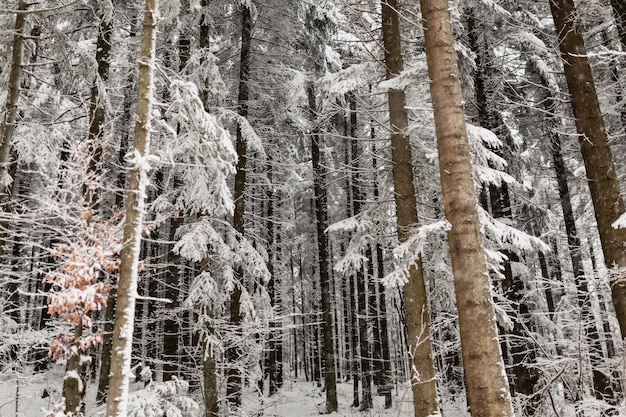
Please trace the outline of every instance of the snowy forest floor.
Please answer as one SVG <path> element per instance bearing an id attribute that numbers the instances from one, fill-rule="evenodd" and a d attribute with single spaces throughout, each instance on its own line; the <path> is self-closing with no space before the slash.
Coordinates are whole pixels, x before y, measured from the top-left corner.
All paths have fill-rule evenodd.
<path id="1" fill-rule="evenodd" d="M 19 374 L 0 372 L 0 417 L 34 417 L 45 416 L 59 400 L 61 395 L 63 370 L 59 365 L 46 373 L 30 374 L 26 371 Z M 300 380 L 286 379 L 280 391 L 271 397 L 261 397 L 252 387 L 247 387 L 243 400 L 244 407 L 237 415 L 243 417 L 251 416 L 258 417 L 294 417 L 317 416 L 324 410 L 325 393 L 313 383 Z M 374 407 L 364 413 L 352 406 L 352 382 L 338 383 L 338 397 L 339 411 L 330 415 L 337 417 L 409 417 L 413 415 L 412 394 L 408 384 L 396 386 L 393 392 L 393 406 L 384 410 L 384 397 L 374 396 Z M 458 397 L 454 399 L 443 397 L 441 417 L 469 417 L 465 404 L 465 399 Z M 105 406 L 95 406 L 95 392 L 96 384 L 90 383 L 87 388 L 85 417 L 99 417 L 104 415 Z M 162 417 L 167 406 L 162 406 L 157 409 L 149 407 L 139 411 L 136 406 L 140 401 L 135 400 L 135 411 L 129 410 L 129 417 Z M 576 414 L 573 405 L 560 403 L 557 414 L 552 410 L 541 411 L 537 416 L 572 416 Z M 146 390 L 143 383 L 135 383 L 131 385 L 132 396 L 157 401 L 153 393 Z M 586 417 L 599 416 L 598 403 L 590 399 L 582 404 Z M 626 417 L 626 410 L 622 404 L 618 417 Z M 201 404 L 200 393 L 190 395 Z M 198 409 L 191 417 L 204 415 Z"/>
<path id="2" fill-rule="evenodd" d="M 18 374 L 0 372 L 0 417 L 44 417 L 61 398 L 63 369 L 59 365 L 47 372 L 32 374 L 26 370 Z M 240 416 L 295 417 L 318 416 L 324 408 L 325 393 L 313 383 L 300 380 L 286 379 L 280 391 L 271 397 L 261 397 L 252 387 L 247 387 L 243 400 L 244 406 Z M 352 381 L 338 384 L 338 397 L 339 411 L 331 415 L 339 417 L 360 416 L 383 417 L 408 417 L 413 415 L 411 392 L 408 385 L 397 386 L 393 391 L 393 406 L 384 410 L 384 397 L 374 396 L 374 408 L 363 413 L 350 406 L 352 402 Z M 105 406 L 94 406 L 96 383 L 90 383 L 87 388 L 85 417 L 95 417 L 104 415 Z M 449 403 L 443 415 L 447 417 L 457 417 L 469 415 L 464 410 L 464 399 L 459 404 Z M 133 383 L 131 389 L 135 394 L 144 389 L 144 383 Z M 133 415 L 149 417 L 155 417 L 163 414 L 138 413 Z M 202 399 L 191 395 L 200 404 Z"/>

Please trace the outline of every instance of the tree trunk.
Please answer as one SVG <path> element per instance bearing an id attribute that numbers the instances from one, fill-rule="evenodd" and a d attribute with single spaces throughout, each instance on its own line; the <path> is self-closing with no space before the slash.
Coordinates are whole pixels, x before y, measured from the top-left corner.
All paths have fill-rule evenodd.
<path id="1" fill-rule="evenodd" d="M 421 5 L 431 94 L 434 111 L 443 199 L 444 213 L 451 226 L 448 236 L 458 310 L 461 341 L 468 400 L 472 415 L 481 417 L 494 416 L 502 417 L 513 415 L 510 395 L 499 345 L 493 304 L 477 210 L 477 199 L 475 194 L 462 98 L 448 4 L 447 0 L 420 0 Z"/>
<path id="2" fill-rule="evenodd" d="M 626 52 L 626 2 L 623 0 L 611 0 L 611 5 L 617 29 L 618 34 L 622 48 L 622 52 Z"/>
<path id="3" fill-rule="evenodd" d="M 336 412 L 338 407 L 337 401 L 333 323 L 331 296 L 331 281 L 329 267 L 329 254 L 327 228 L 327 201 L 325 185 L 325 173 L 320 161 L 320 136 L 318 127 L 314 126 L 311 134 L 312 164 L 314 179 L 314 187 L 316 222 L 318 254 L 320 285 L 322 306 L 323 354 L 325 367 L 324 372 L 324 380 L 326 395 L 326 413 Z M 311 82 L 308 87 L 308 94 L 309 106 L 312 122 L 316 124 L 316 113 L 317 109 L 314 89 Z"/>
<path id="4" fill-rule="evenodd" d="M 2 125 L 0 125 L 0 138 L 2 142 L 0 146 L 0 196 L 2 196 L 0 203 L 6 204 L 11 188 L 8 182 L 8 173 L 10 164 L 11 150 L 11 142 L 16 123 L 16 119 L 18 110 L 17 105 L 20 92 L 20 81 L 22 70 L 22 61 L 25 18 L 26 14 L 18 12 L 15 20 L 10 72 L 9 73 L 8 89 L 5 106 L 2 119 Z M 17 11 L 26 11 L 29 6 L 25 1 L 19 0 Z"/>
<path id="5" fill-rule="evenodd" d="M 415 417 L 427 416 L 438 412 L 438 407 L 435 374 L 432 351 L 428 307 L 421 259 L 410 267 L 408 280 L 403 289 L 403 295 L 406 306 L 406 318 L 412 367 L 416 374 L 411 376 Z M 410 235 L 410 228 L 418 225 L 415 190 L 413 179 L 411 146 L 407 132 L 408 118 L 405 106 L 405 94 L 403 90 L 390 89 L 388 93 L 393 171 L 398 237 L 400 242 L 406 241 Z M 400 38 L 400 31 L 396 0 L 382 0 L 382 26 L 387 80 L 399 75 L 403 69 Z"/>
<path id="6" fill-rule="evenodd" d="M 111 38 L 113 29 L 112 24 L 111 17 L 106 17 L 104 12 L 100 11 L 100 21 L 98 37 L 96 43 L 96 50 L 97 74 L 91 88 L 88 140 L 90 144 L 92 159 L 90 163 L 90 172 L 100 175 L 102 171 L 101 166 L 103 151 L 103 130 L 106 113 L 102 97 L 104 92 L 99 91 L 103 88 L 109 77 L 109 71 L 110 65 L 109 60 L 111 48 Z M 87 201 L 96 206 L 100 196 L 101 190 L 96 190 L 86 189 L 85 193 L 87 197 Z"/>
<path id="7" fill-rule="evenodd" d="M 513 251 L 500 249 L 500 253 L 504 254 L 503 269 L 502 292 L 512 310 L 510 316 L 514 324 L 509 337 L 503 338 L 501 347 L 504 355 L 506 346 L 510 351 L 512 364 L 511 370 L 514 382 L 511 386 L 511 392 L 514 396 L 517 392 L 527 398 L 532 398 L 535 386 L 539 379 L 539 374 L 532 365 L 535 357 L 534 349 L 526 334 L 524 321 L 528 319 L 528 308 L 525 304 L 523 292 L 525 286 L 519 275 L 515 274 L 511 264 L 519 261 L 519 257 Z M 494 57 L 485 35 L 486 26 L 479 23 L 475 17 L 475 13 L 471 8 L 468 13 L 468 36 L 470 47 L 476 55 L 476 69 L 474 75 L 475 96 L 479 123 L 481 127 L 488 129 L 501 138 L 502 142 L 506 143 L 502 117 L 498 110 L 493 107 L 495 93 L 492 87 L 495 81 L 488 76 L 497 72 L 493 67 Z M 489 184 L 489 192 L 491 207 L 491 214 L 494 219 L 504 219 L 513 222 L 513 215 L 507 183 L 503 182 L 498 186 Z M 537 406 L 536 400 L 530 400 L 524 403 L 523 411 L 524 415 L 533 415 Z M 503 157 L 502 149 L 492 149 L 498 156 Z"/>
<path id="8" fill-rule="evenodd" d="M 611 226 L 624 212 L 624 204 L 621 197 L 611 151 L 609 147 L 590 66 L 587 58 L 585 45 L 577 21 L 573 0 L 550 0 L 550 5 L 558 38 L 558 42 L 564 65 L 564 70 L 584 162 L 606 265 L 611 275 L 611 286 L 613 300 L 622 338 L 626 335 L 626 281 L 623 270 L 626 266 L 626 253 L 623 246 L 626 241 L 626 228 L 616 229 Z"/>
<path id="9" fill-rule="evenodd" d="M 240 125 L 237 128 L 236 150 L 238 157 L 236 169 L 234 191 L 234 199 L 235 205 L 233 223 L 239 239 L 245 239 L 245 224 L 244 220 L 245 210 L 245 196 L 247 153 L 247 144 Z M 239 114 L 246 119 L 248 115 L 250 56 L 252 20 L 250 9 L 245 5 L 241 6 L 242 19 L 241 46 L 238 102 Z M 232 406 L 239 407 L 241 403 L 242 387 L 243 382 L 240 367 L 240 362 L 242 354 L 240 346 L 228 346 L 226 354 L 228 362 L 226 374 L 226 380 L 227 400 Z M 241 297 L 243 289 L 243 266 L 237 265 L 234 273 L 236 282 L 233 290 L 230 295 L 230 323 L 235 334 L 240 333 L 241 319 Z"/>
<path id="10" fill-rule="evenodd" d="M 589 345 L 594 395 L 598 400 L 606 400 L 611 404 L 615 405 L 615 394 L 612 389 L 609 377 L 600 370 L 605 359 L 600 338 L 598 334 L 596 323 L 591 311 L 591 302 L 589 298 L 588 279 L 585 273 L 581 251 L 581 241 L 577 231 L 568 183 L 565 163 L 562 153 L 561 139 L 558 129 L 558 123 L 556 119 L 557 104 L 549 85 L 549 81 L 540 75 L 541 84 L 547 90 L 547 97 L 542 101 L 549 118 L 549 135 L 555 173 L 559 191 L 560 200 L 566 231 L 570 258 L 572 263 L 575 283 L 577 290 L 577 302 L 581 312 L 581 321 L 586 338 Z"/>
<path id="11" fill-rule="evenodd" d="M 131 355 L 139 263 L 139 256 L 143 222 L 145 192 L 147 180 L 147 168 L 145 159 L 149 156 L 152 102 L 153 70 L 156 40 L 156 19 L 158 11 L 158 0 L 146 0 L 145 4 L 139 64 L 138 91 L 134 137 L 134 161 L 131 161 L 127 198 L 126 214 L 119 277 L 117 301 L 112 349 L 111 367 L 106 417 L 121 417 L 126 415 L 128 398 Z"/>
<path id="12" fill-rule="evenodd" d="M 62 394 L 65 399 L 65 413 L 69 416 L 74 416 L 78 415 L 81 397 L 84 388 L 81 379 L 81 359 L 82 351 L 80 348 L 80 343 L 83 331 L 82 319 L 76 325 L 74 331 L 74 342 L 68 355 L 66 367 L 66 373 L 63 380 Z"/>

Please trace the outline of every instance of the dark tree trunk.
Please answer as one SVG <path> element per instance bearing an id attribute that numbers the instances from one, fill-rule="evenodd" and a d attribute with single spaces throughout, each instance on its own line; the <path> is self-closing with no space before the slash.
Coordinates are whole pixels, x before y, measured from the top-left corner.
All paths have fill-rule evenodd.
<path id="1" fill-rule="evenodd" d="M 589 347 L 592 372 L 594 395 L 598 400 L 607 400 L 611 405 L 616 405 L 616 400 L 609 377 L 602 372 L 604 357 L 602 345 L 591 309 L 588 286 L 588 279 L 585 273 L 581 251 L 581 242 L 576 226 L 569 187 L 567 180 L 567 173 L 564 159 L 562 154 L 561 137 L 558 131 L 559 125 L 557 118 L 557 102 L 553 95 L 548 81 L 538 71 L 541 84 L 545 89 L 547 95 L 543 102 L 544 109 L 547 113 L 549 118 L 548 122 L 550 143 L 556 177 L 567 237 L 569 253 L 573 269 L 574 278 L 577 291 L 577 302 L 581 312 L 581 320 Z"/>
<path id="2" fill-rule="evenodd" d="M 249 111 L 248 101 L 249 97 L 249 86 L 248 86 L 250 67 L 252 20 L 250 8 L 242 4 L 241 9 L 241 26 L 242 24 L 238 102 L 240 116 L 247 118 Z M 238 157 L 235 176 L 234 195 L 235 206 L 233 223 L 239 239 L 245 239 L 245 224 L 244 220 L 247 155 L 247 143 L 239 124 L 237 128 L 236 150 Z M 239 407 L 241 403 L 242 386 L 243 382 L 240 367 L 240 362 L 242 355 L 241 347 L 232 345 L 227 348 L 226 355 L 228 362 L 226 374 L 226 384 L 227 400 L 232 406 Z M 230 297 L 230 320 L 231 330 L 235 335 L 241 333 L 241 297 L 243 289 L 243 267 L 239 264 L 234 272 L 236 282 Z"/>
<path id="3" fill-rule="evenodd" d="M 438 407 L 435 372 L 433 361 L 428 305 L 421 259 L 416 264 L 410 267 L 408 279 L 403 288 L 403 296 L 406 307 L 406 320 L 412 365 L 412 369 L 418 374 L 411 376 L 415 417 L 424 417 L 438 412 Z M 390 124 L 391 128 L 391 145 L 398 237 L 401 244 L 410 237 L 410 228 L 418 225 L 415 190 L 413 178 L 412 155 L 407 129 L 408 119 L 405 103 L 405 91 L 397 89 L 389 89 L 388 94 Z M 386 76 L 388 80 L 397 77 L 403 70 L 397 0 L 382 0 L 382 33 L 385 52 Z M 420 378 L 416 382 L 413 378 Z"/>
<path id="4" fill-rule="evenodd" d="M 525 333 L 525 325 L 521 322 L 527 320 L 528 307 L 524 303 L 523 289 L 524 285 L 520 277 L 513 273 L 512 262 L 519 262 L 518 255 L 508 250 L 499 251 L 504 255 L 503 270 L 502 292 L 513 310 L 511 318 L 514 324 L 507 345 L 503 337 L 502 344 L 503 355 L 506 359 L 505 352 L 509 349 L 512 361 L 512 371 L 514 382 L 511 386 L 511 393 L 518 393 L 530 398 L 534 392 L 534 388 L 539 379 L 539 374 L 532 365 L 535 357 L 534 348 L 528 340 Z M 502 117 L 494 107 L 494 91 L 489 84 L 494 82 L 487 77 L 497 72 L 492 68 L 494 58 L 486 39 L 486 27 L 475 20 L 474 11 L 470 10 L 468 14 L 468 36 L 470 47 L 477 57 L 476 62 L 476 70 L 474 74 L 474 84 L 479 123 L 481 127 L 488 129 L 500 137 L 503 143 L 508 142 L 502 138 L 503 124 Z M 513 216 L 507 183 L 502 182 L 499 186 L 489 185 L 490 206 L 493 218 L 512 220 Z M 538 404 L 534 401 L 527 401 L 523 411 L 525 415 L 533 415 Z M 502 157 L 502 151 L 498 149 L 492 150 Z"/>
<path id="5" fill-rule="evenodd" d="M 327 228 L 327 200 L 325 184 L 325 172 L 320 160 L 320 136 L 318 127 L 314 125 L 311 135 L 312 169 L 313 167 L 315 206 L 320 284 L 322 307 L 323 348 L 325 369 L 324 370 L 324 378 L 326 394 L 326 412 L 331 413 L 337 411 L 337 401 L 333 328 L 333 319 L 331 301 L 331 290 L 332 286 L 329 268 L 329 254 Z M 316 117 L 317 107 L 313 85 L 309 84 L 308 91 L 309 107 L 313 123 L 317 124 Z"/>
<path id="6" fill-rule="evenodd" d="M 550 0 L 550 5 L 556 29 L 561 56 L 564 61 L 564 71 L 569 90 L 571 103 L 587 176 L 606 265 L 611 274 L 611 285 L 613 300 L 622 338 L 626 333 L 626 283 L 622 270 L 626 265 L 626 253 L 623 248 L 626 238 L 626 228 L 615 229 L 611 225 L 624 214 L 624 204 L 621 197 L 611 151 L 608 144 L 607 136 L 599 105 L 594 82 L 587 56 L 585 45 L 577 22 L 573 0 Z"/>

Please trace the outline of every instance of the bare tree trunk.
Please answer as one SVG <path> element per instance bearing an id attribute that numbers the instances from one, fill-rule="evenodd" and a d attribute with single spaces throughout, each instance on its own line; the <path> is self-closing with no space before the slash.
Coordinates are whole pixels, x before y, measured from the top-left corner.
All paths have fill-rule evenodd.
<path id="1" fill-rule="evenodd" d="M 320 161 L 320 136 L 318 127 L 314 126 L 311 133 L 312 159 L 312 164 L 314 179 L 314 189 L 319 269 L 322 310 L 322 317 L 324 372 L 324 380 L 326 395 L 326 413 L 336 412 L 338 407 L 337 401 L 333 323 L 331 300 L 331 283 L 329 259 L 328 236 L 326 231 L 327 227 L 327 202 L 325 184 L 325 173 Z M 309 108 L 313 123 L 316 123 L 316 104 L 315 93 L 311 82 L 308 87 Z"/>
<path id="2" fill-rule="evenodd" d="M 448 236 L 458 310 L 462 351 L 469 404 L 472 415 L 484 417 L 491 416 L 505 417 L 513 415 L 510 394 L 499 344 L 493 304 L 477 210 L 477 199 L 475 194 L 460 83 L 448 3 L 447 0 L 420 0 L 421 5 L 431 94 L 434 111 L 443 199 L 444 213 L 451 226 Z"/>
<path id="3" fill-rule="evenodd" d="M 22 0 L 19 0 L 14 28 L 13 44 L 7 96 L 3 113 L 2 124 L 0 127 L 0 138 L 2 142 L 0 146 L 0 196 L 2 196 L 0 203 L 5 204 L 8 200 L 11 188 L 8 183 L 8 174 L 10 163 L 12 137 L 15 127 L 18 108 L 17 107 L 20 91 L 20 82 L 22 70 L 22 60 L 25 19 L 25 13 L 18 12 L 27 10 L 29 4 Z"/>
<path id="4" fill-rule="evenodd" d="M 106 417 L 122 417 L 126 415 L 128 398 L 131 355 L 139 263 L 139 256 L 143 222 L 145 193 L 147 178 L 146 159 L 149 155 L 153 85 L 153 69 L 155 54 L 158 0 L 146 0 L 145 3 L 139 64 L 138 91 L 134 137 L 135 160 L 131 162 L 127 195 L 126 216 L 122 249 L 112 350 L 110 375 Z"/>
<path id="5" fill-rule="evenodd" d="M 606 265 L 611 274 L 611 287 L 613 300 L 622 338 L 626 335 L 626 281 L 623 270 L 626 266 L 626 252 L 623 247 L 626 240 L 626 228 L 614 229 L 612 225 L 624 212 L 624 203 L 621 197 L 611 151 L 608 144 L 606 132 L 599 105 L 594 82 L 586 53 L 585 45 L 577 22 L 573 0 L 549 0 L 558 38 L 561 56 L 564 61 L 564 71 L 570 94 L 570 98 L 584 162 Z"/>
<path id="6" fill-rule="evenodd" d="M 235 206 L 233 223 L 239 239 L 245 239 L 245 224 L 244 220 L 245 208 L 245 192 L 247 157 L 247 144 L 240 125 L 237 129 L 236 150 L 238 157 L 235 176 L 234 195 Z M 241 46 L 238 101 L 239 113 L 242 117 L 248 117 L 250 55 L 252 20 L 250 9 L 245 5 L 241 6 L 242 19 Z M 239 363 L 242 355 L 241 346 L 228 346 L 226 354 L 228 365 L 226 376 L 227 401 L 233 406 L 238 408 L 241 404 L 242 386 L 243 382 Z M 237 266 L 234 272 L 236 283 L 230 297 L 230 324 L 234 333 L 240 332 L 241 323 L 241 297 L 243 289 L 243 266 Z"/>
<path id="7" fill-rule="evenodd" d="M 435 373 L 433 361 L 431 336 L 426 289 L 420 257 L 417 264 L 410 267 L 408 280 L 403 289 L 403 295 L 406 306 L 406 319 L 412 367 L 416 374 L 411 376 L 415 417 L 424 417 L 438 412 L 438 408 Z M 403 90 L 390 89 L 388 93 L 393 170 L 398 237 L 401 243 L 410 237 L 410 228 L 418 224 L 415 190 L 413 179 L 412 155 L 409 138 L 407 132 L 408 118 L 405 106 L 405 94 Z M 396 0 L 382 0 L 382 30 L 388 79 L 398 76 L 403 68 L 400 38 L 400 31 Z"/>

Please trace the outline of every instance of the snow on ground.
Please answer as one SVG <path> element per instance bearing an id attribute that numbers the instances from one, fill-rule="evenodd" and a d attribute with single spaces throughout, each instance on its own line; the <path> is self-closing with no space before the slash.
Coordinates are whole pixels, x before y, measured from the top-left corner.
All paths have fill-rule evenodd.
<path id="1" fill-rule="evenodd" d="M 0 369 L 0 417 L 44 417 L 61 398 L 63 367 L 56 365 L 48 372 L 35 374 L 27 371 L 19 373 Z M 230 413 L 234 417 L 298 417 L 319 416 L 325 405 L 325 393 L 314 383 L 286 378 L 283 387 L 272 397 L 262 397 L 251 387 L 246 387 L 243 399 L 243 409 L 236 413 Z M 384 409 L 384 397 L 374 396 L 374 408 L 362 413 L 356 408 L 350 406 L 352 402 L 352 382 L 338 383 L 338 411 L 328 416 L 337 417 L 413 417 L 412 394 L 408 384 L 398 385 L 393 389 L 393 406 L 389 409 Z M 465 408 L 465 400 L 463 395 L 452 398 L 446 395 L 441 417 L 470 417 Z M 103 417 L 105 412 L 105 406 L 94 407 L 96 383 L 90 382 L 86 397 L 86 417 Z M 601 408 L 590 398 L 588 403 L 581 404 L 586 416 L 599 417 Z M 128 414 L 133 416 L 152 417 L 163 417 L 163 410 L 168 407 L 159 406 L 156 411 L 147 413 L 142 412 Z M 564 416 L 575 415 L 575 411 L 571 405 L 559 404 L 559 414 Z M 542 410 L 538 415 L 542 417 L 555 416 L 553 410 Z M 135 392 L 144 388 L 144 383 L 133 383 L 130 389 Z M 626 417 L 626 413 L 622 403 L 619 416 Z M 145 398 L 151 395 L 147 389 L 140 397 Z M 195 412 L 191 417 L 202 417 L 202 413 Z M 194 398 L 198 403 L 202 403 L 201 398 Z M 152 390 L 160 393 L 164 390 Z"/>
<path id="2" fill-rule="evenodd" d="M 0 371 L 0 417 L 43 417 L 52 409 L 61 396 L 63 372 L 62 366 L 56 366 L 46 373 L 32 374 L 27 371 L 19 373 Z M 253 388 L 247 387 L 243 400 L 244 407 L 237 415 L 243 417 L 296 417 L 319 416 L 325 405 L 325 393 L 312 382 L 300 381 L 286 379 L 282 388 L 272 397 L 261 397 Z M 352 402 L 352 382 L 338 384 L 338 412 L 329 415 L 335 417 L 408 417 L 413 415 L 410 388 L 406 385 L 398 385 L 393 391 L 393 404 L 390 409 L 384 410 L 384 398 L 374 395 L 374 408 L 363 413 L 350 406 Z M 104 415 L 105 406 L 94 407 L 96 383 L 89 382 L 86 398 L 86 417 L 99 417 Z M 443 417 L 465 417 L 470 415 L 464 411 L 464 400 L 459 404 L 449 404 Z M 143 389 L 143 383 L 134 383 L 131 390 Z M 195 399 L 201 403 L 201 398 Z"/>

